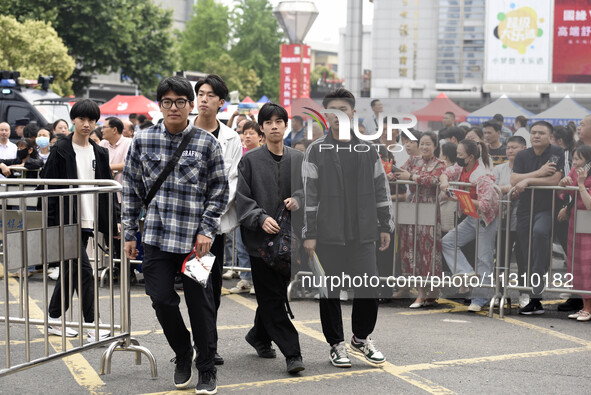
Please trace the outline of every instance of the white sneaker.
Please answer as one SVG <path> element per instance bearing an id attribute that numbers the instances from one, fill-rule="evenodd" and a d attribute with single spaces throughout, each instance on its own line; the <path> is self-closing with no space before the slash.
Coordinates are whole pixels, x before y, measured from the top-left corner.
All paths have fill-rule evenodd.
<path id="1" fill-rule="evenodd" d="M 252 288 L 251 283 L 247 280 L 240 280 L 236 285 L 236 286 L 230 289 L 230 293 L 234 294 L 245 293 L 249 292 Z"/>
<path id="2" fill-rule="evenodd" d="M 471 303 L 468 308 L 468 311 L 473 312 L 480 312 L 482 310 L 482 306 L 479 305 L 474 303 Z"/>
<path id="3" fill-rule="evenodd" d="M 47 269 L 48 274 L 48 278 L 55 281 L 59 278 L 59 267 L 51 267 Z"/>
<path id="4" fill-rule="evenodd" d="M 348 292 L 345 290 L 341 290 L 340 293 L 340 297 L 339 295 L 340 301 L 347 301 L 349 300 L 348 296 Z"/>
<path id="5" fill-rule="evenodd" d="M 50 324 L 57 322 L 61 322 L 60 318 L 55 319 L 50 317 L 48 319 L 49 324 L 48 327 L 48 334 L 53 335 L 60 336 L 64 335 L 63 334 L 62 326 L 57 324 Z M 78 336 L 78 332 L 74 329 L 69 327 L 66 327 L 65 334 L 66 337 L 76 337 Z"/>
<path id="6" fill-rule="evenodd" d="M 92 342 L 103 340 L 109 337 L 110 335 L 110 331 L 108 330 L 99 329 L 98 339 L 96 339 L 95 329 L 93 328 L 87 330 L 87 341 L 90 343 L 94 343 Z"/>
<path id="7" fill-rule="evenodd" d="M 253 284 L 250 289 L 250 295 L 255 295 L 255 289 Z"/>
<path id="8" fill-rule="evenodd" d="M 519 297 L 519 304 L 520 308 L 523 308 L 529 304 L 530 300 L 530 296 L 527 294 L 521 294 Z"/>
<path id="9" fill-rule="evenodd" d="M 227 270 L 222 276 L 223 279 L 226 280 L 230 280 L 233 278 L 239 278 L 239 273 L 232 270 Z"/>

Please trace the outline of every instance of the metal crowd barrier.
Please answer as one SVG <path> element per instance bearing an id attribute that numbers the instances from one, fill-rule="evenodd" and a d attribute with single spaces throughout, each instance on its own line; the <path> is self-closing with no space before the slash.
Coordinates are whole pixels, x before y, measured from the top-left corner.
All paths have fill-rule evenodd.
<path id="1" fill-rule="evenodd" d="M 578 290 L 568 284 L 574 282 L 574 270 L 575 266 L 574 253 L 571 257 L 571 272 L 567 272 L 563 275 L 554 272 L 552 265 L 552 248 L 554 236 L 556 204 L 556 193 L 561 192 L 574 192 L 573 198 L 575 203 L 571 215 L 574 216 L 573 222 L 574 234 L 591 234 L 591 210 L 577 210 L 578 187 L 540 186 L 526 188 L 532 191 L 530 201 L 528 249 L 527 260 L 527 268 L 524 285 L 515 284 L 513 279 L 521 280 L 518 276 L 514 276 L 510 269 L 509 259 L 511 251 L 507 247 L 502 261 L 506 264 L 499 263 L 498 267 L 499 273 L 497 282 L 499 287 L 503 286 L 500 308 L 500 317 L 504 317 L 504 302 L 508 300 L 509 312 L 511 314 L 509 290 L 530 291 L 542 284 L 553 285 L 544 287 L 543 292 L 557 292 L 571 294 L 591 295 L 591 291 L 585 290 Z M 551 215 L 552 221 L 549 250 L 550 258 L 550 263 L 544 274 L 532 273 L 532 246 L 533 224 L 533 211 L 535 199 L 535 191 L 549 190 L 553 191 Z M 506 245 L 509 245 L 509 232 L 512 216 L 508 214 L 506 220 Z M 573 234 L 572 241 L 572 251 L 576 250 L 576 238 Z M 510 213 L 511 207 L 511 202 L 509 199 L 506 212 Z M 509 191 L 509 197 L 514 193 L 515 187 Z M 566 279 L 570 273 L 570 280 Z M 535 281 L 538 285 L 531 285 Z"/>
<path id="2" fill-rule="evenodd" d="M 109 212 L 113 213 L 114 192 L 121 192 L 121 185 L 112 180 L 6 179 L 0 182 L 11 187 L 16 185 L 20 190 L 0 192 L 1 215 L 2 261 L 4 278 L 2 295 L 0 299 L 0 310 L 3 314 L 0 319 L 4 324 L 5 365 L 0 371 L 0 377 L 93 348 L 108 345 L 101 359 L 100 374 L 110 373 L 112 355 L 114 351 L 130 351 L 135 353 L 136 364 L 141 364 L 141 354 L 145 355 L 150 362 L 152 377 L 158 376 L 155 358 L 147 348 L 141 346 L 131 335 L 130 288 L 129 265 L 125 258 L 121 264 L 119 294 L 115 294 L 112 275 L 109 282 L 108 313 L 100 315 L 97 262 L 98 248 L 95 242 L 93 258 L 94 286 L 93 302 L 94 306 L 94 323 L 84 323 L 82 294 L 78 293 L 77 316 L 75 321 L 74 316 L 75 306 L 72 302 L 73 276 L 70 269 L 69 289 L 65 289 L 64 271 L 66 266 L 78 265 L 77 287 L 82 289 L 81 230 L 80 222 L 81 208 L 81 195 L 92 194 L 98 203 L 99 195 L 108 194 Z M 61 287 L 61 320 L 49 322 L 49 297 L 47 275 L 48 264 L 59 262 Z M 41 318 L 36 307 L 31 305 L 30 282 L 27 273 L 28 267 L 42 265 L 43 271 Z M 65 330 L 62 331 L 61 344 L 50 340 L 47 327 L 51 325 L 78 329 L 78 342 L 67 341 Z M 61 216 L 59 226 L 48 226 L 47 219 L 49 197 L 58 199 Z M 78 218 L 75 224 L 64 224 L 64 202 L 72 202 L 76 196 Z M 110 334 L 106 339 L 84 344 L 83 333 L 84 328 L 93 329 L 97 335 L 100 329 L 108 330 Z M 9 278 L 9 270 L 20 270 L 17 292 L 13 280 Z M 14 339 L 11 324 L 24 325 L 24 337 L 21 330 L 13 332 L 19 340 Z M 55 186 L 60 189 L 24 190 L 34 186 Z M 41 330 L 43 349 L 37 346 L 39 338 L 31 328 Z M 19 343 L 24 343 L 24 357 L 13 350 Z M 110 250 L 114 235 L 105 235 Z M 94 235 L 98 235 L 98 221 L 94 221 Z M 98 204 L 94 208 L 94 218 L 99 218 Z M 70 309 L 65 313 L 66 298 L 69 298 Z M 73 204 L 69 204 L 69 218 L 72 218 Z M 116 322 L 116 307 L 119 307 L 119 323 Z M 114 260 L 108 259 L 107 265 L 112 269 Z M 113 216 L 109 217 L 109 226 L 113 229 Z M 12 364 L 14 355 L 18 355 L 18 363 Z M 119 306 L 114 305 L 117 295 L 120 301 Z M 18 209 L 10 209 L 17 200 Z M 41 211 L 35 210 L 39 200 Z M 50 346 L 56 350 L 50 355 Z M 17 309 L 11 308 L 13 304 L 18 304 Z M 107 322 L 102 324 L 101 318 Z"/>

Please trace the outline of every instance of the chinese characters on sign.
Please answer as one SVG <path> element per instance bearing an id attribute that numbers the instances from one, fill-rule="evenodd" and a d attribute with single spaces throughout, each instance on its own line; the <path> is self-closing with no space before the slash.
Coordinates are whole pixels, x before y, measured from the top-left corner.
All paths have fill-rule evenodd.
<path id="1" fill-rule="evenodd" d="M 584 0 L 555 0 L 554 27 L 553 82 L 591 83 L 591 2 Z"/>
<path id="2" fill-rule="evenodd" d="M 485 80 L 489 82 L 546 83 L 550 81 L 550 18 L 553 0 L 499 0 L 486 2 L 487 17 L 485 34 L 486 58 L 486 67 Z"/>
<path id="3" fill-rule="evenodd" d="M 309 98 L 310 94 L 310 58 L 311 50 L 309 46 L 302 44 L 283 44 L 281 47 L 280 72 L 280 104 L 285 107 L 290 106 L 293 100 L 299 98 Z"/>

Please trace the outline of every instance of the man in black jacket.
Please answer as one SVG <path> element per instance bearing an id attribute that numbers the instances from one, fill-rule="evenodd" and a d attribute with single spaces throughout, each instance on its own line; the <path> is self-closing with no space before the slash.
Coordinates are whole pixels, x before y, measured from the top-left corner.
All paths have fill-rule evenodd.
<path id="1" fill-rule="evenodd" d="M 376 288 L 379 282 L 376 260 L 376 241 L 380 242 L 379 251 L 386 250 L 390 242 L 390 234 L 393 230 L 391 197 L 385 172 L 376 149 L 356 136 L 343 125 L 344 117 L 339 117 L 333 112 L 340 111 L 351 121 L 355 110 L 355 97 L 348 91 L 341 88 L 327 94 L 323 101 L 324 107 L 333 111 L 326 116 L 331 127 L 328 134 L 312 143 L 306 153 L 302 167 L 304 180 L 305 210 L 303 235 L 305 249 L 312 258 L 315 252 L 327 276 L 328 296 L 320 298 L 320 313 L 322 326 L 325 337 L 330 346 L 330 359 L 333 366 L 347 368 L 352 366 L 345 347 L 340 302 L 338 295 L 340 288 L 355 288 L 355 298 L 353 303 L 351 348 L 355 352 L 363 354 L 368 362 L 379 364 L 385 361 L 383 354 L 377 350 L 369 335 L 373 332 L 377 319 L 378 303 Z"/>
<path id="2" fill-rule="evenodd" d="M 256 290 L 257 306 L 254 326 L 246 336 L 246 340 L 262 358 L 276 358 L 276 352 L 271 346 L 271 340 L 276 343 L 286 358 L 288 373 L 296 373 L 304 370 L 297 331 L 288 317 L 286 311 L 288 281 L 264 262 L 258 249 L 262 248 L 266 235 L 277 234 L 280 228 L 274 217 L 283 206 L 292 213 L 298 210 L 302 205 L 301 166 L 303 155 L 297 150 L 284 146 L 283 139 L 288 120 L 288 115 L 285 109 L 273 103 L 267 103 L 261 109 L 258 116 L 258 121 L 266 137 L 266 144 L 245 154 L 238 166 L 239 175 L 236 199 L 236 204 L 243 242 L 250 256 L 253 284 Z M 296 219 L 292 216 L 292 225 Z"/>
<path id="3" fill-rule="evenodd" d="M 89 138 L 100 116 L 100 110 L 97 104 L 89 99 L 77 101 L 69 113 L 75 128 L 73 133 L 62 139 L 58 140 L 52 149 L 40 176 L 47 179 L 112 179 L 107 149 L 101 147 Z M 98 197 L 99 217 L 94 219 L 95 203 L 93 194 L 81 194 L 80 199 L 81 212 L 79 217 L 77 210 L 77 198 L 72 199 L 72 218 L 70 218 L 70 199 L 65 196 L 62 215 L 66 225 L 76 223 L 80 217 L 82 232 L 80 256 L 81 262 L 82 289 L 78 289 L 78 262 L 73 262 L 72 266 L 73 290 L 77 291 L 82 303 L 84 322 L 94 323 L 94 276 L 86 250 L 89 237 L 93 236 L 94 223 L 98 220 L 98 230 L 105 235 L 113 235 L 116 231 L 118 204 L 116 196 L 112 197 L 113 211 L 109 212 L 109 196 L 103 193 Z M 49 320 L 56 321 L 69 307 L 69 297 L 65 297 L 65 310 L 61 311 L 61 279 L 58 278 L 49 306 Z M 51 196 L 48 203 L 48 226 L 60 225 L 59 199 Z M 89 329 L 87 335 L 88 341 L 92 342 L 109 337 L 109 331 L 100 330 L 97 337 L 94 329 Z M 61 336 L 64 329 L 58 324 L 49 322 L 48 333 Z M 65 281 L 65 289 L 69 289 L 69 266 L 67 262 L 61 275 Z M 69 337 L 77 337 L 77 332 L 71 328 L 65 328 L 65 334 Z M 113 222 L 114 228 L 109 231 L 109 215 L 115 215 Z M 67 188 L 67 181 L 65 186 L 52 186 L 51 188 Z"/>

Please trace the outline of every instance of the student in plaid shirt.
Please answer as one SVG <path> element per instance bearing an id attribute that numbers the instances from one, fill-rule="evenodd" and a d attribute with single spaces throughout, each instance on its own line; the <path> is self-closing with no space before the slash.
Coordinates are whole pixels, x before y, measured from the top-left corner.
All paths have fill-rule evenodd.
<path id="1" fill-rule="evenodd" d="M 176 353 L 174 383 L 177 388 L 186 388 L 192 380 L 192 362 L 197 357 L 191 342 L 191 336 L 184 323 L 179 308 L 180 299 L 174 288 L 174 279 L 184 260 L 194 247 L 198 256 L 203 256 L 209 252 L 212 240 L 217 231 L 219 220 L 228 202 L 229 187 L 225 173 L 221 146 L 211 134 L 201 129 L 197 129 L 175 167 L 159 189 L 147 208 L 143 237 L 144 247 L 143 269 L 146 292 L 151 298 L 158 320 L 171 347 Z M 164 79 L 158 86 L 157 97 L 165 121 L 135 135 L 124 169 L 123 182 L 123 208 L 122 222 L 125 228 L 125 249 L 128 259 L 137 257 L 136 242 L 139 215 L 147 195 L 186 134 L 193 131 L 187 117 L 194 107 L 194 92 L 188 80 L 177 76 Z M 195 344 L 200 352 L 195 362 L 200 376 L 195 392 L 211 394 L 216 392 L 216 372 L 210 338 L 215 332 L 215 311 L 211 283 L 205 288 L 183 275 L 183 286 Z"/>

